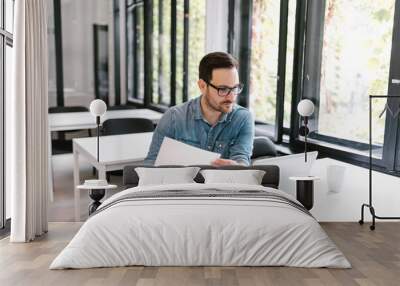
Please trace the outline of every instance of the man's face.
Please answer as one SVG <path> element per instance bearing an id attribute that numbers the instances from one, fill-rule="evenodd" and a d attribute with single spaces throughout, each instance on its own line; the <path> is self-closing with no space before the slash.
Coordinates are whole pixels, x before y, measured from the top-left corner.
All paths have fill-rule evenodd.
<path id="1" fill-rule="evenodd" d="M 231 92 L 225 96 L 220 96 L 217 89 L 212 86 L 219 88 L 231 88 L 235 87 L 239 85 L 239 79 L 238 72 L 236 68 L 221 68 L 219 69 L 214 69 L 212 72 L 212 76 L 210 82 L 213 86 L 207 84 L 204 80 L 200 79 L 198 83 L 201 92 L 205 99 L 208 106 L 218 112 L 227 113 L 231 111 L 236 100 L 237 95 Z"/>

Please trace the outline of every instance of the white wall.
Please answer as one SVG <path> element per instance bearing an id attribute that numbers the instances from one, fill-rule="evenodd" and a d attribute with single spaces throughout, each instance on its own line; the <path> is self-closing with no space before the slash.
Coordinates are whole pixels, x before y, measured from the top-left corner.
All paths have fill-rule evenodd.
<path id="1" fill-rule="evenodd" d="M 296 197 L 296 181 L 288 179 L 291 177 L 308 176 L 309 175 L 316 176 L 319 180 L 314 181 L 314 205 L 311 212 L 318 221 L 359 221 L 361 213 L 361 205 L 364 203 L 369 203 L 369 171 L 368 169 L 345 163 L 329 158 L 320 159 L 313 162 L 305 163 L 302 154 L 295 154 L 295 155 L 265 159 L 260 158 L 253 161 L 253 165 L 267 165 L 271 164 L 280 166 L 280 180 L 279 189 Z M 400 178 L 377 172 L 372 172 L 373 192 L 373 205 L 375 209 L 375 213 L 380 216 L 388 216 L 393 217 L 400 216 Z M 369 209 L 365 207 L 364 212 L 365 216 L 364 221 L 371 221 L 371 217 Z"/>
<path id="2" fill-rule="evenodd" d="M 94 98 L 94 83 L 93 24 L 97 24 L 108 25 L 109 45 L 109 64 L 110 102 L 113 102 L 114 97 L 113 62 L 114 58 L 113 46 L 112 1 L 106 0 L 87 0 L 83 1 L 77 0 L 65 0 L 61 2 L 62 22 L 62 40 L 63 56 L 64 88 L 65 106 L 80 105 L 89 106 L 90 101 Z M 49 91 L 49 105 L 52 106 L 56 105 L 56 96 L 54 88 Z M 49 74 L 50 80 L 55 78 L 55 74 Z M 53 51 L 53 47 L 48 47 Z"/>
<path id="3" fill-rule="evenodd" d="M 228 20 L 228 0 L 207 0 L 206 5 L 206 53 L 217 51 L 227 51 L 227 42 Z"/>
<path id="4" fill-rule="evenodd" d="M 368 169 L 363 168 L 331 159 L 325 158 L 316 161 L 313 165 L 310 174 L 320 177 L 321 181 L 316 181 L 314 189 L 314 206 L 311 212 L 319 221 L 357 221 L 360 219 L 361 205 L 368 202 L 368 182 L 369 178 Z M 400 178 L 373 171 L 373 204 L 377 215 L 382 216 L 400 216 Z M 342 183 L 338 189 L 338 193 L 330 191 L 327 182 L 329 173 L 327 168 L 332 165 L 342 166 L 345 170 Z M 369 209 L 365 209 L 365 220 L 371 221 Z M 295 182 L 291 182 L 293 187 L 289 192 L 294 192 L 295 186 Z"/>

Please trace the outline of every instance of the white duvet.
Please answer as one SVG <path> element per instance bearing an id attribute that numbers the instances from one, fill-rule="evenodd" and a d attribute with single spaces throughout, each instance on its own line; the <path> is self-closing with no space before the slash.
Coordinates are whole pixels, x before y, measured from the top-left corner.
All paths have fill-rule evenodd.
<path id="1" fill-rule="evenodd" d="M 220 190 L 256 190 L 271 191 L 289 198 L 295 202 L 295 199 L 281 191 L 260 186 L 221 184 L 181 184 L 175 185 L 136 187 L 121 192 L 106 200 L 101 206 L 104 210 L 89 218 L 72 240 L 50 265 L 50 269 L 108 267 L 134 265 L 159 266 L 272 266 L 317 267 L 350 268 L 350 264 L 313 217 L 290 205 L 260 199 L 232 198 L 194 198 L 148 199 L 125 201 L 106 207 L 111 201 L 133 192 L 177 190 L 201 190 L 213 188 Z"/>

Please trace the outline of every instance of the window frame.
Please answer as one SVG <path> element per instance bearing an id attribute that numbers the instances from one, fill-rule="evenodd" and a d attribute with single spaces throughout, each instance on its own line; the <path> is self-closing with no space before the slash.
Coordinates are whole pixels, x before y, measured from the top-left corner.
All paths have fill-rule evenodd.
<path id="1" fill-rule="evenodd" d="M 114 38 L 114 78 L 115 100 L 115 104 L 120 106 L 121 102 L 120 79 L 120 43 L 119 41 L 121 33 L 120 32 L 120 15 L 119 0 L 113 0 L 113 8 Z"/>
<path id="2" fill-rule="evenodd" d="M 146 51 L 146 47 L 151 40 L 152 32 L 152 27 L 148 27 L 150 21 L 152 25 L 152 18 L 145 19 L 148 17 L 147 5 L 152 5 L 152 0 L 148 1 L 138 0 L 125 0 L 123 12 L 125 13 L 125 34 L 119 34 L 119 36 L 125 36 L 125 71 L 125 80 L 126 78 L 125 87 L 127 101 L 139 106 L 145 106 L 146 96 L 148 89 L 146 89 L 146 83 L 148 79 L 147 71 L 153 67 L 147 67 L 148 57 L 148 51 Z M 140 68 L 138 60 L 140 57 L 140 44 L 144 44 L 144 58 L 142 59 L 144 62 L 144 82 L 143 80 L 144 93 L 143 98 L 138 98 L 139 90 L 139 80 Z M 129 72 L 128 57 L 132 56 L 133 63 L 132 65 L 133 73 L 132 71 L 133 90 L 132 92 L 133 96 L 132 98 L 128 92 Z M 136 8 L 142 8 L 143 26 L 143 35 L 137 32 L 137 17 L 140 16 L 140 11 Z M 128 39 L 129 35 L 133 37 L 133 44 L 132 54 L 128 56 L 128 47 L 129 43 Z M 132 30 L 128 30 L 127 25 L 128 18 L 128 13 L 132 13 Z M 116 67 L 120 68 L 120 63 L 119 61 L 121 57 L 119 55 L 118 62 L 116 62 Z M 120 46 L 119 38 L 115 40 L 116 46 Z M 140 43 L 142 35 L 143 37 L 143 43 Z M 114 20 L 115 18 L 116 12 L 114 12 Z M 146 34 L 150 32 L 150 36 Z M 121 94 L 120 89 L 118 94 Z M 120 13 L 121 13 L 121 9 L 119 9 Z M 117 16 L 121 17 L 120 14 Z M 120 74 L 119 69 L 118 72 Z"/>
<path id="3" fill-rule="evenodd" d="M 57 102 L 57 106 L 63 107 L 65 102 L 64 101 L 64 92 L 63 69 L 63 59 L 62 36 L 62 19 L 61 4 L 61 0 L 53 0 L 54 24 L 55 56 L 56 78 L 56 92 L 57 96 L 56 98 Z"/>
<path id="4" fill-rule="evenodd" d="M 228 5 L 228 30 L 227 34 L 228 40 L 228 52 L 232 53 L 239 58 L 239 76 L 245 87 L 238 99 L 238 104 L 247 108 L 249 107 L 249 90 L 251 66 L 251 24 L 253 4 L 253 0 L 229 0 Z M 274 132 L 271 136 L 276 144 L 282 143 L 284 134 L 289 135 L 289 129 L 283 127 L 284 121 L 284 109 L 285 91 L 286 69 L 287 47 L 288 19 L 289 0 L 280 0 L 280 7 L 279 33 L 278 46 L 278 62 L 276 79 L 277 83 L 275 119 L 275 124 L 265 123 L 264 124 L 274 128 Z M 235 46 L 235 29 L 238 29 L 235 23 L 239 23 L 239 47 Z M 297 1 L 295 5 L 299 6 L 299 3 L 304 1 Z"/>
<path id="5" fill-rule="evenodd" d="M 177 51 L 177 25 L 182 23 L 183 27 L 183 72 L 182 101 L 188 101 L 188 81 L 189 59 L 189 33 L 190 21 L 189 16 L 190 0 L 183 0 L 184 13 L 183 22 L 178 23 L 177 18 L 177 0 L 171 0 L 171 14 L 170 37 L 171 41 L 170 54 L 170 66 L 171 74 L 169 83 L 170 87 L 170 102 L 164 104 L 162 100 L 164 94 L 159 88 L 156 95 L 153 94 L 153 51 L 154 47 L 152 43 L 153 41 L 153 27 L 152 14 L 154 3 L 153 1 L 147 1 L 139 0 L 130 5 L 136 5 L 137 2 L 143 1 L 144 9 L 144 20 L 145 66 L 145 73 L 144 88 L 145 92 L 143 100 L 138 99 L 127 96 L 127 102 L 136 106 L 149 108 L 160 111 L 164 111 L 169 107 L 177 104 L 177 63 L 176 59 Z M 115 61 L 115 67 L 119 66 L 120 59 L 116 54 Z M 115 31 L 115 47 L 119 42 L 119 38 Z M 114 8 L 114 23 L 119 11 Z M 161 55 L 159 51 L 157 60 L 160 67 Z M 162 0 L 160 0 L 159 4 L 156 8 L 160 10 Z M 134 35 L 135 42 L 138 35 Z M 155 96 L 158 96 L 158 104 Z M 161 12 L 161 19 L 163 15 Z M 118 84 L 115 85 L 117 89 Z M 116 89 L 116 94 L 118 93 Z"/>
<path id="6" fill-rule="evenodd" d="M 298 79 L 301 84 L 301 88 L 300 97 L 292 101 L 292 117 L 295 111 L 296 117 L 291 126 L 292 131 L 291 144 L 298 150 L 303 148 L 304 140 L 299 136 L 298 129 L 300 119 L 296 109 L 294 110 L 300 100 L 306 98 L 310 99 L 316 104 L 316 109 L 315 116 L 309 120 L 310 125 L 316 126 L 318 120 L 319 90 L 320 72 L 320 59 L 322 51 L 322 46 L 316 50 L 320 53 L 317 57 L 315 53 L 310 52 L 310 42 L 317 42 L 315 38 L 310 38 L 310 34 L 317 35 L 316 29 L 322 30 L 325 12 L 325 5 L 326 1 L 311 1 L 307 0 L 305 27 L 302 38 L 304 42 L 295 42 L 298 46 L 302 45 L 306 48 L 303 55 L 303 61 L 298 59 L 299 65 L 302 69 L 302 76 Z M 322 156 L 329 156 L 353 164 L 368 168 L 369 156 L 367 152 L 364 154 L 358 154 L 360 148 L 353 148 L 355 144 L 361 146 L 368 151 L 368 144 L 336 137 L 319 134 L 310 134 L 310 141 L 308 143 L 310 150 L 319 151 Z M 396 176 L 400 176 L 400 158 L 399 156 L 400 144 L 399 132 L 400 124 L 398 119 L 387 115 L 385 125 L 385 136 L 383 146 L 382 159 L 374 158 L 372 160 L 374 170 Z M 400 87 L 392 83 L 393 78 L 400 78 L 400 57 L 395 57 L 400 51 L 400 8 L 400 0 L 396 0 L 394 17 L 391 56 L 390 62 L 388 94 L 400 94 Z M 320 16 L 319 22 L 314 22 L 320 27 L 314 27 L 310 24 L 313 20 L 312 15 Z M 393 104 L 399 99 L 388 99 L 388 104 Z M 310 70 L 312 75 L 305 76 Z M 308 64 L 307 61 L 308 57 L 312 59 Z M 347 148 L 354 149 L 354 151 L 348 151 Z M 309 80 L 312 84 L 307 84 Z M 319 68 L 315 69 L 317 65 Z"/>
<path id="7" fill-rule="evenodd" d="M 109 93 L 108 93 L 106 98 L 100 98 L 99 83 L 98 73 L 100 65 L 99 60 L 98 53 L 99 55 L 99 46 L 97 45 L 99 37 L 99 33 L 104 32 L 108 35 L 108 25 L 98 24 L 94 24 L 92 25 L 93 29 L 93 51 L 94 73 L 94 89 L 95 99 L 101 99 L 105 101 L 108 106 L 109 102 Z"/>
<path id="8" fill-rule="evenodd" d="M 277 102 L 275 132 L 272 137 L 276 143 L 284 143 L 283 135 L 289 135 L 288 142 L 291 150 L 295 152 L 302 152 L 304 148 L 304 140 L 299 135 L 300 117 L 297 111 L 297 105 L 301 99 L 308 98 L 304 95 L 313 94 L 312 101 L 319 103 L 319 82 L 313 85 L 306 81 L 306 74 L 312 71 L 309 67 L 314 66 L 319 66 L 321 62 L 320 56 L 315 58 L 315 54 L 322 53 L 318 46 L 314 47 L 310 44 L 315 40 L 315 34 L 321 33 L 321 26 L 313 26 L 310 15 L 322 17 L 320 23 L 324 21 L 324 14 L 316 6 L 321 5 L 320 9 L 325 6 L 325 1 L 296 0 L 295 30 L 292 83 L 290 128 L 283 127 L 284 103 L 284 91 L 277 92 Z M 250 35 L 251 27 L 251 17 L 252 1 L 236 0 L 228 0 L 228 29 L 227 33 L 228 41 L 227 51 L 239 58 L 240 66 L 240 77 L 247 87 L 249 82 L 251 41 Z M 368 144 L 320 134 L 310 134 L 310 139 L 308 143 L 309 150 L 319 151 L 320 157 L 329 157 L 352 164 L 367 168 L 369 164 Z M 383 156 L 382 160 L 373 158 L 373 169 L 377 171 L 400 177 L 400 118 L 386 118 Z M 395 54 L 400 54 L 400 0 L 396 0 L 395 5 L 394 25 L 389 78 L 389 94 L 400 94 L 400 85 L 391 84 L 392 79 L 400 79 L 400 57 L 396 58 Z M 278 60 L 278 77 L 285 79 L 284 52 L 286 52 L 287 28 L 288 17 L 287 12 L 288 0 L 281 0 L 279 44 L 279 52 L 281 56 Z M 241 105 L 248 108 L 249 98 L 249 91 L 245 89 L 237 102 Z M 355 145 L 359 145 L 357 152 L 348 149 Z M 278 88 L 284 86 L 284 80 L 278 80 Z M 320 68 L 313 71 L 315 75 L 319 72 Z M 271 124 L 264 123 L 271 129 Z M 362 152 L 358 149 L 364 149 L 366 154 Z M 315 123 L 316 116 L 311 124 Z M 318 98 L 314 95 L 318 93 Z"/>

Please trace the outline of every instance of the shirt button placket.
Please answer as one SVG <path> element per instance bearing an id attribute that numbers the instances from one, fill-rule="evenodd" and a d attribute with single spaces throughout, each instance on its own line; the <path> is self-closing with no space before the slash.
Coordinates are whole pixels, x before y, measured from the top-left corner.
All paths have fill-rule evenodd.
<path id="1" fill-rule="evenodd" d="M 212 149 L 212 141 L 213 135 L 214 131 L 213 133 L 214 128 L 212 127 L 211 127 L 207 137 L 208 137 L 207 140 L 207 149 L 210 150 Z"/>

